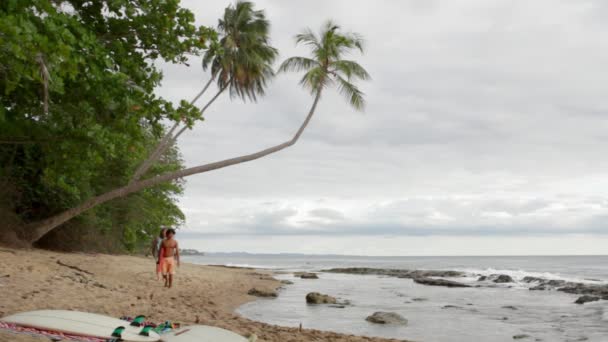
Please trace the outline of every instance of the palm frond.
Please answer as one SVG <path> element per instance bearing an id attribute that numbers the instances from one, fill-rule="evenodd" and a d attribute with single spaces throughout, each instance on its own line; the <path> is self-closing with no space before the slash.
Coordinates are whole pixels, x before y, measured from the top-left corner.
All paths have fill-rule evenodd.
<path id="1" fill-rule="evenodd" d="M 357 78 L 363 80 L 369 80 L 372 78 L 367 71 L 360 65 L 354 61 L 350 60 L 340 60 L 331 62 L 330 67 L 334 68 L 336 72 L 343 74 L 349 81 L 353 78 Z"/>
<path id="2" fill-rule="evenodd" d="M 278 70 L 280 72 L 286 72 L 293 71 L 297 72 L 301 71 L 308 70 L 316 66 L 320 66 L 318 62 L 312 59 L 304 57 L 291 57 L 284 61 L 280 66 Z"/>
<path id="3" fill-rule="evenodd" d="M 364 93 L 356 86 L 340 76 L 336 76 L 335 79 L 338 89 L 339 93 L 345 97 L 349 102 L 354 109 L 358 110 L 362 111 L 365 107 Z"/>

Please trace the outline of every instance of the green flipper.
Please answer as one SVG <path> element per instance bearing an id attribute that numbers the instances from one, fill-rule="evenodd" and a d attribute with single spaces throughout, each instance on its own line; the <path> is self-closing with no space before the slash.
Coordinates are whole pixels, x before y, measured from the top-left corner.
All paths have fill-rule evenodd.
<path id="1" fill-rule="evenodd" d="M 152 331 L 153 327 L 151 325 L 147 325 L 140 331 L 139 335 L 144 336 L 149 336 L 150 331 Z"/>
<path id="2" fill-rule="evenodd" d="M 131 323 L 130 325 L 133 326 L 137 327 L 141 327 L 143 324 L 145 320 L 145 316 L 141 315 L 140 315 L 136 317 L 135 317 Z"/>
<path id="3" fill-rule="evenodd" d="M 117 327 L 113 332 L 111 336 L 114 337 L 121 338 L 122 336 L 123 331 L 124 333 L 125 327 L 123 326 L 119 326 L 121 327 Z"/>

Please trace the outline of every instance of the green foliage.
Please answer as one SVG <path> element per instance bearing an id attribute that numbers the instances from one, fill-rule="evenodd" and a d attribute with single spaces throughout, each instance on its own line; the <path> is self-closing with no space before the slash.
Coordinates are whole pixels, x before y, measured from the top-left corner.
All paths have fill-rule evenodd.
<path id="1" fill-rule="evenodd" d="M 228 88 L 232 97 L 238 97 L 255 101 L 257 96 L 264 95 L 267 83 L 274 75 L 272 65 L 278 54 L 277 50 L 270 45 L 269 32 L 270 24 L 262 10 L 254 10 L 253 2 L 239 1 L 234 5 L 226 8 L 223 16 L 218 22 L 218 33 L 214 36 L 210 33 L 211 38 L 209 48 L 203 56 L 203 66 L 205 70 L 210 69 L 213 77 L 217 77 L 218 86 L 222 89 Z"/>
<path id="2" fill-rule="evenodd" d="M 194 26 L 194 14 L 180 7 L 178 0 L 97 0 L 91 1 L 9 0 L 0 2 L 0 181 L 10 182 L 15 188 L 11 191 L 13 210 L 26 222 L 38 220 L 72 207 L 90 197 L 126 184 L 135 169 L 164 134 L 163 120 L 182 120 L 189 126 L 202 119 L 200 111 L 184 101 L 176 108 L 169 102 L 154 95 L 154 89 L 159 86 L 162 76 L 153 62 L 157 59 L 184 64 L 189 55 L 198 55 L 216 37 L 214 30 Z M 100 207 L 81 219 L 81 223 L 106 229 L 120 227 L 125 247 L 133 250 L 141 239 L 161 224 L 176 224 L 183 221 L 183 215 L 175 204 L 175 196 L 182 192 L 181 183 L 172 183 L 150 189 L 113 204 Z M 177 150 L 172 152 L 152 171 L 176 170 L 182 167 Z"/>
<path id="3" fill-rule="evenodd" d="M 365 107 L 364 94 L 352 81 L 358 80 L 369 80 L 370 76 L 364 68 L 354 61 L 341 59 L 355 49 L 363 53 L 364 49 L 363 39 L 360 35 L 353 33 L 340 33 L 340 27 L 329 20 L 323 27 L 318 36 L 309 29 L 300 34 L 296 35 L 296 43 L 306 45 L 311 48 L 311 57 L 292 57 L 285 60 L 279 68 L 279 72 L 298 71 L 306 71 L 300 83 L 314 94 L 319 92 L 325 87 L 335 84 L 338 90 L 349 102 L 356 109 L 361 110 Z"/>

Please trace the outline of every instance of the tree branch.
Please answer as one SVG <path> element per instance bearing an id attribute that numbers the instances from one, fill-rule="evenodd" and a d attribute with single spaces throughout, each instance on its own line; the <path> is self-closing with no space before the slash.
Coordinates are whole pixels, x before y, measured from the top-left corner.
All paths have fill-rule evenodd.
<path id="1" fill-rule="evenodd" d="M 297 142 L 313 116 L 321 96 L 322 87 L 316 93 L 313 103 L 306 118 L 293 137 L 287 141 L 269 148 L 264 149 L 254 153 L 232 158 L 156 176 L 155 177 L 139 181 L 92 198 L 86 201 L 82 204 L 50 218 L 30 225 L 31 229 L 31 236 L 27 237 L 30 242 L 36 242 L 50 231 L 74 217 L 96 206 L 116 198 L 123 197 L 146 188 L 177 179 L 186 177 L 191 175 L 203 173 L 224 168 L 230 166 L 255 160 L 277 152 L 293 145 Z"/>

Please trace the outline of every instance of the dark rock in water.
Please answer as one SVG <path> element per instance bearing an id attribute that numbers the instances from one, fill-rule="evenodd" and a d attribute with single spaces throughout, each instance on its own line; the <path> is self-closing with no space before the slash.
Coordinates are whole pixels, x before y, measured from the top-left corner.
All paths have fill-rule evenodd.
<path id="1" fill-rule="evenodd" d="M 502 306 L 502 308 L 514 310 L 518 310 L 518 308 L 514 306 L 510 305 L 506 305 L 508 306 Z"/>
<path id="2" fill-rule="evenodd" d="M 302 279 L 317 279 L 319 278 L 317 274 L 316 273 L 304 272 L 295 272 L 294 275 L 295 277 L 299 277 Z"/>
<path id="3" fill-rule="evenodd" d="M 401 278 L 435 277 L 461 277 L 465 276 L 465 272 L 445 270 L 417 270 L 395 269 L 383 269 L 375 268 L 355 267 L 350 268 L 336 268 L 325 270 L 322 272 L 354 274 L 365 275 L 382 275 Z"/>
<path id="4" fill-rule="evenodd" d="M 443 279 L 427 278 L 413 278 L 414 282 L 425 285 L 435 286 L 456 287 L 469 287 L 471 286 L 465 284 L 453 281 Z"/>
<path id="5" fill-rule="evenodd" d="M 329 307 L 334 308 L 338 308 L 342 309 L 346 307 L 345 305 L 341 305 L 335 304 L 337 305 L 328 305 Z"/>
<path id="6" fill-rule="evenodd" d="M 550 280 L 545 283 L 544 284 L 548 286 L 555 287 L 562 286 L 566 284 L 567 282 L 564 280 Z"/>
<path id="7" fill-rule="evenodd" d="M 577 304 L 584 304 L 588 302 L 591 302 L 600 300 L 600 297 L 585 295 L 584 295 L 580 297 L 574 302 Z"/>
<path id="8" fill-rule="evenodd" d="M 426 301 L 429 299 L 421 297 L 416 297 L 418 298 L 413 298 L 412 301 L 416 301 L 418 302 L 422 301 Z"/>
<path id="9" fill-rule="evenodd" d="M 292 281 L 286 280 L 281 280 L 281 284 L 287 285 L 291 285 L 294 284 Z"/>
<path id="10" fill-rule="evenodd" d="M 531 291 L 538 290 L 547 290 L 547 286 L 543 285 L 538 285 L 533 287 L 532 287 L 528 290 L 533 290 Z"/>
<path id="11" fill-rule="evenodd" d="M 527 276 L 523 278 L 522 281 L 526 283 L 539 282 L 544 282 L 547 280 L 545 279 L 537 277 Z"/>
<path id="12" fill-rule="evenodd" d="M 532 338 L 530 337 L 532 336 L 525 334 L 521 334 L 513 336 L 513 339 L 517 340 L 522 339 Z"/>
<path id="13" fill-rule="evenodd" d="M 455 305 L 446 305 L 441 308 L 443 309 L 451 309 L 449 308 L 457 309 L 461 309 L 463 308 Z"/>
<path id="14" fill-rule="evenodd" d="M 488 277 L 484 275 L 485 276 L 481 276 L 476 280 L 479 281 L 485 281 L 489 278 Z"/>
<path id="15" fill-rule="evenodd" d="M 260 297 L 269 297 L 274 298 L 278 297 L 278 296 L 277 292 L 273 290 L 270 290 L 253 288 L 248 291 L 249 296 L 250 295 Z"/>
<path id="16" fill-rule="evenodd" d="M 497 275 L 497 277 L 492 281 L 495 283 L 510 283 L 514 282 L 511 276 L 502 274 L 501 275 Z"/>
<path id="17" fill-rule="evenodd" d="M 588 295 L 600 297 L 608 296 L 608 285 L 592 285 L 580 283 L 566 283 L 566 286 L 556 289 L 559 291 L 574 294 Z"/>
<path id="18" fill-rule="evenodd" d="M 337 299 L 331 296 L 323 294 L 316 292 L 311 292 L 306 295 L 306 302 L 309 304 L 337 304 Z"/>
<path id="19" fill-rule="evenodd" d="M 408 323 L 407 319 L 396 313 L 388 312 L 376 312 L 368 317 L 367 316 L 366 321 L 373 323 L 380 324 L 394 324 L 405 325 Z"/>

